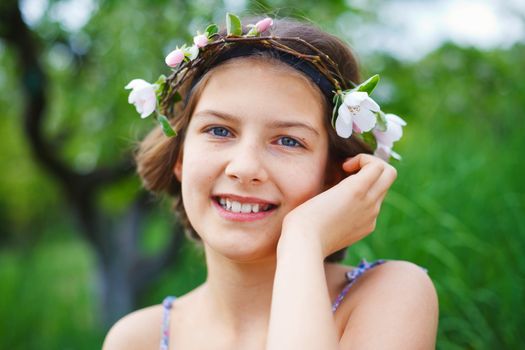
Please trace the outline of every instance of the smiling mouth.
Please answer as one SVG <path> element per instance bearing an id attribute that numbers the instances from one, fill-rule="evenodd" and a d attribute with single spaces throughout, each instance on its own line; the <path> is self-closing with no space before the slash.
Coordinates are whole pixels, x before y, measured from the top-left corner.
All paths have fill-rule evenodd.
<path id="1" fill-rule="evenodd" d="M 269 211 L 275 208 L 277 206 L 269 203 L 242 203 L 238 201 L 233 200 L 229 198 L 221 197 L 214 197 L 214 199 L 224 210 L 235 213 L 243 213 L 247 214 L 252 213 L 256 213 Z"/>

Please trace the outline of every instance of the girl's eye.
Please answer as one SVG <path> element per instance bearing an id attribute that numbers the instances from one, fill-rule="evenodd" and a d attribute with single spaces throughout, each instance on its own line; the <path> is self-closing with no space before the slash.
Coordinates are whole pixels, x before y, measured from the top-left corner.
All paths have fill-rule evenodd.
<path id="1" fill-rule="evenodd" d="M 230 131 L 227 129 L 223 127 L 212 127 L 208 129 L 207 132 L 214 136 L 222 137 L 226 137 L 230 136 Z"/>
<path id="2" fill-rule="evenodd" d="M 278 144 L 281 145 L 288 147 L 303 147 L 302 144 L 295 139 L 290 137 L 285 136 L 280 138 L 279 137 Z"/>

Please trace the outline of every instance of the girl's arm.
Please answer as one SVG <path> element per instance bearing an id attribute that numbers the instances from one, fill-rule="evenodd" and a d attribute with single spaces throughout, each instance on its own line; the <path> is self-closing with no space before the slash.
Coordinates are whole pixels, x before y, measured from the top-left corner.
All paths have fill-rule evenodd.
<path id="1" fill-rule="evenodd" d="M 402 288 L 393 289 L 388 285 L 399 283 L 395 278 L 385 278 L 380 275 L 395 275 L 400 268 L 387 268 L 379 267 L 369 273 L 367 287 L 372 295 L 381 293 L 381 289 L 396 291 L 371 298 L 353 312 L 341 340 L 337 334 L 324 272 L 324 258 L 330 254 L 361 239 L 373 230 L 382 200 L 396 175 L 392 167 L 372 156 L 360 155 L 343 164 L 343 168 L 349 172 L 359 171 L 343 180 L 337 185 L 306 202 L 289 213 L 283 223 L 283 228 L 277 251 L 277 264 L 267 345 L 267 350 L 282 349 L 334 349 L 345 348 L 352 342 L 352 348 L 365 348 L 367 343 L 386 349 L 431 348 L 405 342 L 405 334 L 419 330 L 403 328 L 413 316 L 413 312 L 383 315 L 381 309 L 389 310 L 397 303 L 413 303 L 405 310 L 411 310 L 422 300 L 424 304 L 427 297 L 413 298 Z M 397 339 L 377 334 L 376 322 L 382 328 L 399 330 Z M 375 342 L 353 342 L 365 335 L 374 336 Z M 413 280 L 414 284 L 421 284 L 422 269 Z M 435 338 L 435 332 L 429 331 L 427 338 Z M 430 282 L 430 288 L 423 288 L 427 294 L 429 289 L 434 292 Z M 396 347 L 400 339 L 403 347 Z"/>
<path id="2" fill-rule="evenodd" d="M 267 350 L 287 349 L 292 350 L 324 349 L 325 350 L 338 349 L 338 341 L 327 288 L 322 254 L 319 243 L 307 235 L 301 235 L 298 231 L 295 236 L 289 235 L 282 237 L 279 243 L 277 266 L 273 290 L 269 329 L 267 341 Z"/>

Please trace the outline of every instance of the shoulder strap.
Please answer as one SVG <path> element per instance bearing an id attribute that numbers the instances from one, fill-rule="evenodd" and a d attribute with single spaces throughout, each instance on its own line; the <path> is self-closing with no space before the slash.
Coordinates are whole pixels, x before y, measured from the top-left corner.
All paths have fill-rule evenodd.
<path id="1" fill-rule="evenodd" d="M 164 300 L 162 304 L 163 308 L 163 320 L 162 324 L 161 337 L 160 350 L 168 350 L 169 344 L 169 333 L 170 317 L 170 313 L 172 306 L 173 302 L 175 301 L 176 297 L 172 296 L 167 296 Z"/>
<path id="2" fill-rule="evenodd" d="M 362 259 L 358 266 L 351 270 L 346 273 L 346 277 L 348 282 L 344 288 L 338 296 L 332 306 L 332 312 L 335 313 L 335 312 L 350 289 L 350 288 L 355 282 L 359 277 L 367 271 L 385 262 L 385 260 L 378 260 L 372 263 L 368 263 L 365 259 Z"/>

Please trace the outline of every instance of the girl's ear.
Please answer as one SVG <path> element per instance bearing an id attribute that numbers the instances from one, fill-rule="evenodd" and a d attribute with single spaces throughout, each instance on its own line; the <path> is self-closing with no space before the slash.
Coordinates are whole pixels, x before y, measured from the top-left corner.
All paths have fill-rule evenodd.
<path id="1" fill-rule="evenodd" d="M 183 157 L 179 156 L 174 166 L 173 171 L 175 175 L 179 182 L 183 181 L 182 180 L 182 158 Z"/>

